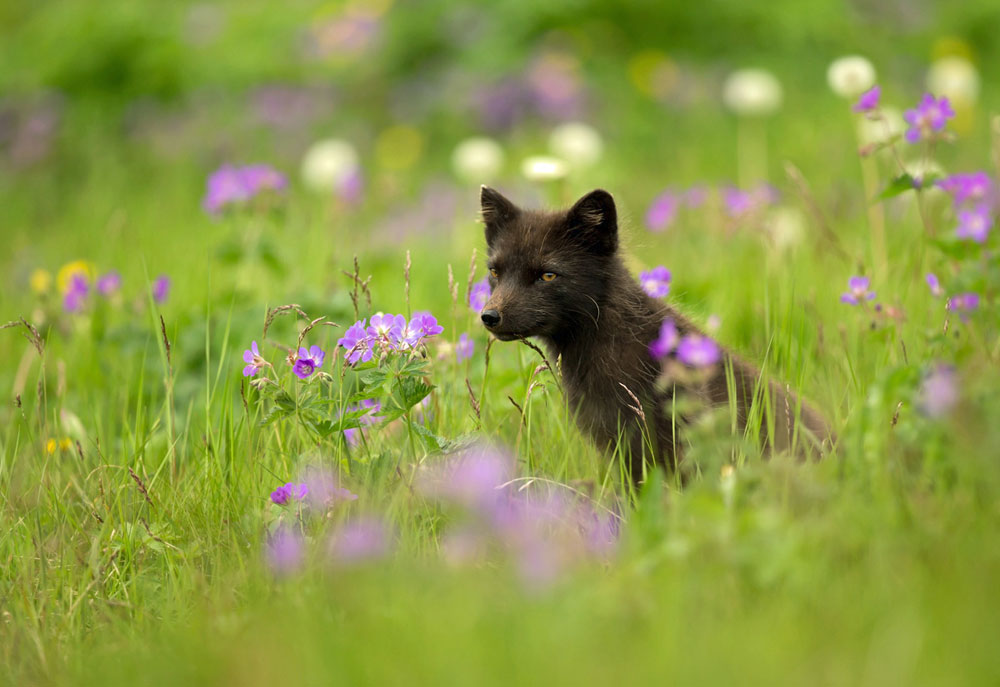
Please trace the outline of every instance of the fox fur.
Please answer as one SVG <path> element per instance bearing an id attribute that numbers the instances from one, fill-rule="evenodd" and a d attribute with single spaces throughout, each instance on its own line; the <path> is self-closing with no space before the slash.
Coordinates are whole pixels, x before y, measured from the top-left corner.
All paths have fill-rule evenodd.
<path id="1" fill-rule="evenodd" d="M 531 337 L 541 340 L 553 360 L 558 360 L 566 399 L 580 429 L 609 455 L 619 449 L 626 457 L 633 481 L 640 480 L 646 460 L 676 471 L 684 455 L 683 430 L 687 418 L 677 418 L 671 411 L 674 394 L 687 393 L 709 405 L 735 407 L 737 426 L 745 430 L 753 403 L 771 410 L 762 423 L 760 441 L 770 451 L 796 450 L 799 455 L 819 454 L 818 445 L 833 436 L 822 415 L 787 388 L 773 381 L 764 382 L 757 367 L 722 347 L 722 362 L 694 380 L 663 382 L 664 366 L 650 355 L 649 348 L 665 318 L 673 318 L 680 336 L 703 333 L 689 320 L 670 306 L 647 295 L 625 266 L 619 253 L 617 211 L 612 195 L 601 189 L 586 194 L 567 211 L 551 212 L 522 209 L 486 185 L 481 190 L 481 208 L 486 237 L 492 293 L 480 316 L 489 331 L 502 342 Z M 763 406 L 765 389 L 770 398 Z"/>

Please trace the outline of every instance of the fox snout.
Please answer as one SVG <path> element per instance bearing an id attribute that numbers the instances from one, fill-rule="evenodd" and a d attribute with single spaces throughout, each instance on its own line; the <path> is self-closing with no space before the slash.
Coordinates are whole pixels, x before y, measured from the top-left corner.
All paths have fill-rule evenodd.
<path id="1" fill-rule="evenodd" d="M 501 322 L 501 317 L 498 311 L 492 308 L 487 308 L 482 311 L 481 315 L 481 319 L 485 326 L 489 328 L 497 326 Z"/>

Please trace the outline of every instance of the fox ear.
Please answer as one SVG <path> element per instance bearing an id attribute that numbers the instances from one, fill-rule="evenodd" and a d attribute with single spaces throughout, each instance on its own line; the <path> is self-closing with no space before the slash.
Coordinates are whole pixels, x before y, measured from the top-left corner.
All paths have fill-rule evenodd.
<path id="1" fill-rule="evenodd" d="M 584 195 L 567 213 L 567 232 L 579 242 L 599 254 L 609 255 L 617 251 L 618 241 L 617 214 L 613 197 L 606 191 L 599 189 Z"/>
<path id="2" fill-rule="evenodd" d="M 491 246 L 499 234 L 511 220 L 519 214 L 520 210 L 510 201 L 496 190 L 484 185 L 481 188 L 481 213 L 485 228 L 487 244 Z"/>

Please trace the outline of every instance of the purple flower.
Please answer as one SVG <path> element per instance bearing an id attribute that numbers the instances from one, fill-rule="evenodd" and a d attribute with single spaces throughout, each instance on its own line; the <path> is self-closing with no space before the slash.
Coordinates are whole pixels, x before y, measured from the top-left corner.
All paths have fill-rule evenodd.
<path id="1" fill-rule="evenodd" d="M 477 446 L 456 457 L 450 459 L 422 476 L 418 482 L 418 488 L 425 494 L 449 502 L 461 505 L 487 515 L 494 515 L 503 495 L 501 487 L 510 481 L 514 474 L 514 462 L 507 453 L 488 446 Z"/>
<path id="2" fill-rule="evenodd" d="M 287 180 L 283 175 L 267 165 L 252 165 L 244 167 L 236 167 L 224 165 L 208 177 L 205 197 L 203 201 L 203 209 L 212 214 L 217 214 L 227 206 L 243 203 L 263 191 L 268 190 L 281 191 L 287 186 Z"/>
<path id="3" fill-rule="evenodd" d="M 982 204 L 971 210 L 962 210 L 958 212 L 958 218 L 959 224 L 956 230 L 957 238 L 970 239 L 980 244 L 985 243 L 994 221 L 988 205 Z"/>
<path id="4" fill-rule="evenodd" d="M 719 361 L 721 352 L 717 344 L 711 339 L 704 336 L 691 334 L 684 336 L 677 345 L 677 357 L 682 363 L 694 367 L 704 367 L 712 365 Z"/>
<path id="5" fill-rule="evenodd" d="M 483 309 L 491 294 L 491 288 L 487 277 L 484 277 L 483 279 L 474 283 L 471 287 L 469 293 L 469 305 L 472 310 L 479 312 Z"/>
<path id="6" fill-rule="evenodd" d="M 347 502 L 357 500 L 357 495 L 339 485 L 338 481 L 332 472 L 320 467 L 309 467 L 302 476 L 302 482 L 299 486 L 303 489 L 301 498 L 306 498 L 311 507 L 322 509 L 328 508 L 340 502 Z"/>
<path id="7" fill-rule="evenodd" d="M 267 364 L 259 353 L 257 342 L 253 341 L 250 349 L 244 351 L 243 360 L 247 364 L 243 370 L 243 376 L 246 377 L 255 375 Z"/>
<path id="8" fill-rule="evenodd" d="M 969 173 L 962 173 L 949 176 L 939 181 L 938 186 L 952 195 L 955 205 L 961 205 L 967 201 L 980 202 L 987 201 L 993 196 L 994 186 L 993 182 L 989 175 L 983 171 Z"/>
<path id="9" fill-rule="evenodd" d="M 119 290 L 122 282 L 121 275 L 116 271 L 111 271 L 98 278 L 95 284 L 96 290 L 104 296 L 109 296 Z"/>
<path id="10" fill-rule="evenodd" d="M 736 187 L 726 187 L 723 191 L 723 200 L 726 210 L 730 217 L 736 218 L 748 213 L 755 209 L 755 205 L 753 197 L 751 193 L 740 189 Z"/>
<path id="11" fill-rule="evenodd" d="M 881 91 L 880 86 L 876 85 L 870 89 L 861 94 L 857 102 L 852 108 L 854 112 L 861 113 L 871 112 L 878 108 L 879 104 Z"/>
<path id="12" fill-rule="evenodd" d="M 703 206 L 708 197 L 708 190 L 703 186 L 697 185 L 689 188 L 683 193 L 682 201 L 690 208 L 697 208 Z"/>
<path id="13" fill-rule="evenodd" d="M 435 317 L 428 311 L 417 311 L 412 314 L 409 322 L 403 327 L 400 338 L 403 343 L 410 347 L 415 347 L 422 339 L 442 333 L 444 329 L 437 321 Z"/>
<path id="14" fill-rule="evenodd" d="M 64 309 L 68 312 L 78 312 L 83 309 L 89 290 L 89 286 L 86 277 L 81 274 L 73 274 L 70 279 L 69 283 L 63 296 L 63 303 Z"/>
<path id="15" fill-rule="evenodd" d="M 955 369 L 952 365 L 936 364 L 923 378 L 919 392 L 918 406 L 924 413 L 933 418 L 939 418 L 949 413 L 957 403 L 959 395 Z"/>
<path id="16" fill-rule="evenodd" d="M 331 539 L 329 550 L 331 557 L 336 564 L 347 565 L 361 563 L 382 558 L 389 552 L 391 538 L 387 527 L 381 520 L 371 517 L 353 520 L 341 526 Z"/>
<path id="17" fill-rule="evenodd" d="M 308 351 L 304 347 L 300 347 L 293 368 L 293 373 L 300 378 L 304 380 L 311 376 L 316 369 L 322 366 L 325 358 L 325 354 L 318 345 L 312 345 Z"/>
<path id="18" fill-rule="evenodd" d="M 307 483 L 294 483 L 290 482 L 278 488 L 269 495 L 272 502 L 278 505 L 285 505 L 294 500 L 302 501 L 308 495 L 309 489 Z"/>
<path id="19" fill-rule="evenodd" d="M 905 137 L 908 142 L 913 143 L 929 139 L 937 132 L 943 130 L 948 119 L 954 117 L 954 113 L 946 96 L 936 100 L 931 93 L 925 93 L 921 101 L 916 108 L 904 112 L 904 119 L 910 126 L 905 133 Z"/>
<path id="20" fill-rule="evenodd" d="M 266 550 L 266 555 L 269 566 L 276 575 L 286 575 L 301 569 L 304 559 L 304 543 L 301 535 L 293 529 L 285 526 L 280 526 L 268 539 Z"/>
<path id="21" fill-rule="evenodd" d="M 166 300 L 169 294 L 171 286 L 171 280 L 165 275 L 159 275 L 154 281 L 152 287 L 152 292 L 154 300 L 157 304 L 163 304 Z"/>
<path id="22" fill-rule="evenodd" d="M 467 333 L 462 333 L 455 347 L 455 351 L 457 360 L 459 363 L 472 358 L 474 351 L 474 341 L 469 337 Z"/>
<path id="23" fill-rule="evenodd" d="M 680 199 L 676 193 L 671 190 L 667 190 L 654 198 L 646 214 L 646 225 L 651 231 L 658 232 L 665 230 L 675 221 L 680 204 Z"/>
<path id="24" fill-rule="evenodd" d="M 653 358 L 659 360 L 664 358 L 672 352 L 679 342 L 679 336 L 673 319 L 669 318 L 665 318 L 661 325 L 658 338 L 653 341 L 649 344 L 649 352 Z"/>
<path id="25" fill-rule="evenodd" d="M 369 339 L 380 344 L 384 349 L 392 350 L 398 347 L 402 340 L 403 331 L 406 326 L 406 319 L 401 315 L 383 314 L 379 313 L 371 317 L 367 331 Z"/>
<path id="26" fill-rule="evenodd" d="M 354 365 L 359 361 L 364 362 L 368 362 L 373 357 L 373 351 L 372 342 L 367 332 L 365 325 L 365 319 L 361 319 L 352 325 L 338 341 L 338 345 L 345 349 L 345 358 L 349 364 Z"/>
<path id="27" fill-rule="evenodd" d="M 873 300 L 877 295 L 873 292 L 869 291 L 870 281 L 869 277 L 858 276 L 854 276 L 848 279 L 848 292 L 843 293 L 840 300 L 844 303 L 851 305 L 858 305 L 860 302 Z"/>
<path id="28" fill-rule="evenodd" d="M 932 295 L 936 297 L 943 295 L 943 290 L 937 276 L 933 273 L 927 273 L 925 278 Z"/>
<path id="29" fill-rule="evenodd" d="M 663 266 L 657 266 L 651 270 L 640 273 L 640 283 L 644 291 L 652 297 L 657 298 L 666 296 L 669 292 L 672 275 L 670 271 Z"/>
<path id="30" fill-rule="evenodd" d="M 965 292 L 954 296 L 949 299 L 947 306 L 948 310 L 959 312 L 960 316 L 963 320 L 967 317 L 966 313 L 978 309 L 980 298 L 979 294 L 972 292 Z"/>

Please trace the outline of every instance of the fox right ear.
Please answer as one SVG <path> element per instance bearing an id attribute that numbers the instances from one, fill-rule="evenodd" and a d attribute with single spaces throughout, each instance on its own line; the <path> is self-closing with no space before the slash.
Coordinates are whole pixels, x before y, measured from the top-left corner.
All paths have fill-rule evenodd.
<path id="1" fill-rule="evenodd" d="M 481 188 L 481 213 L 485 228 L 487 244 L 492 245 L 502 229 L 520 213 L 519 209 L 510 201 L 496 190 L 484 185 Z"/>

